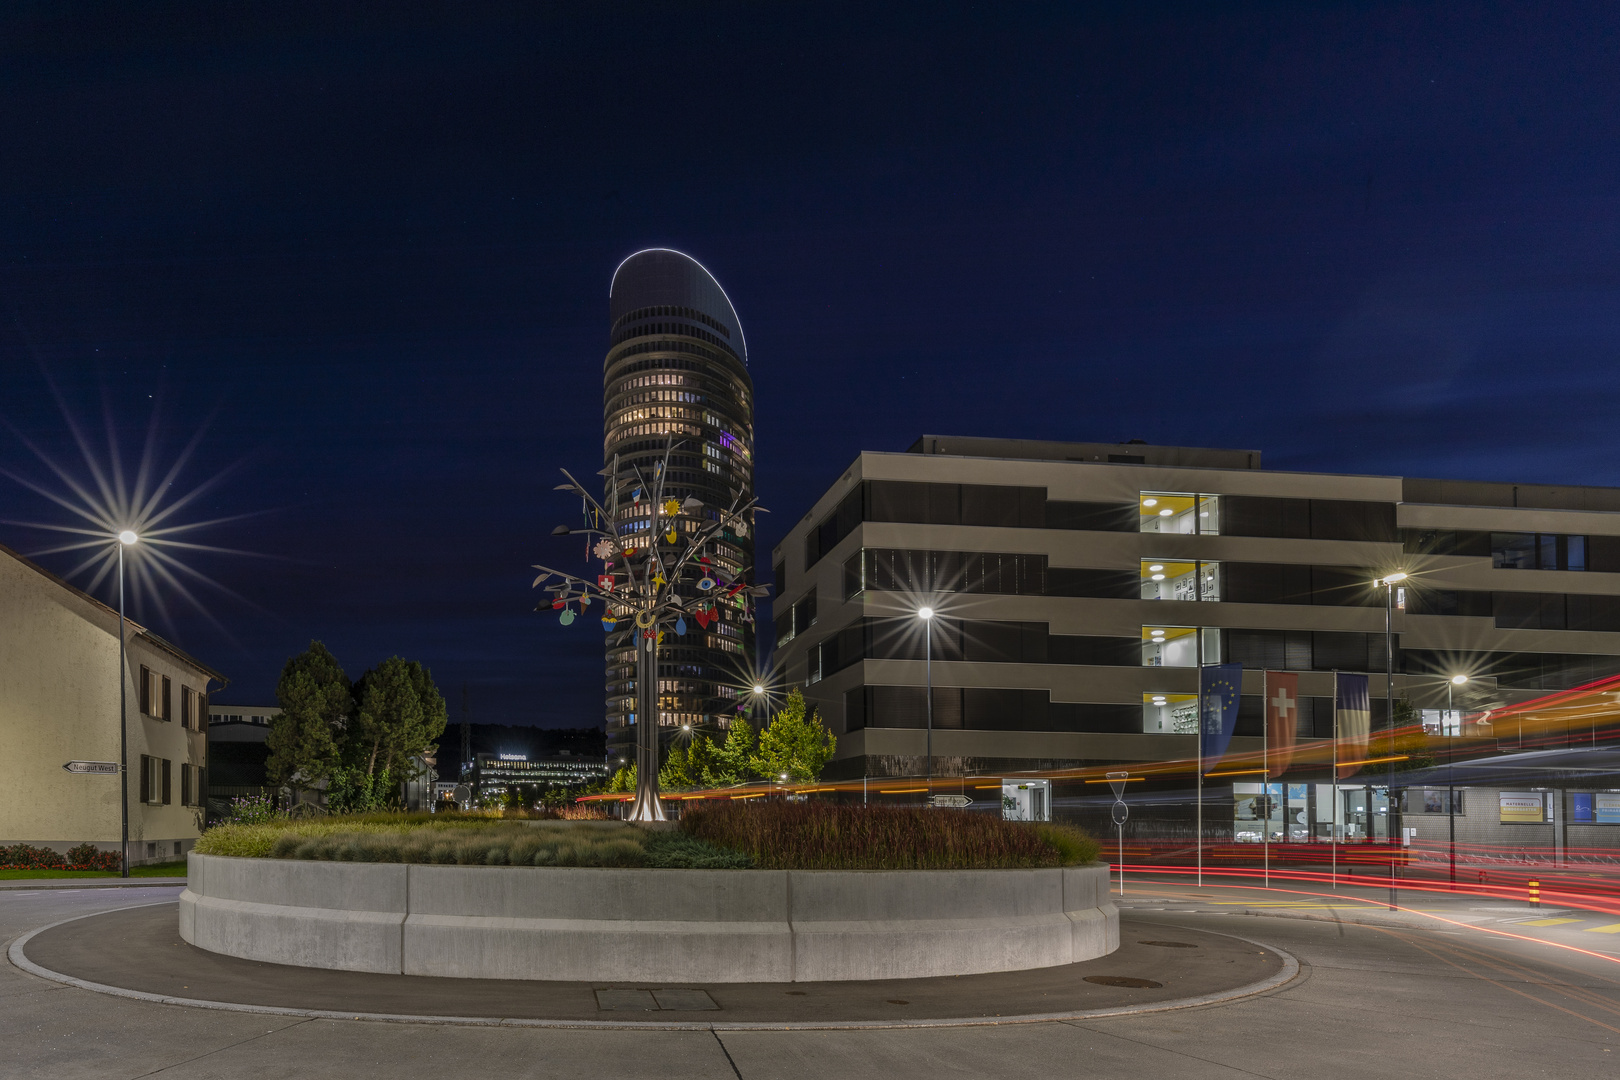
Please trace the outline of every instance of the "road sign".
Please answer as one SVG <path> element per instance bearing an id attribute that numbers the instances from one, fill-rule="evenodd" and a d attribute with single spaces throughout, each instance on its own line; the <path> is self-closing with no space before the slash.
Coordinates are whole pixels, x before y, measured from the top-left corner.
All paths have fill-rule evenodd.
<path id="1" fill-rule="evenodd" d="M 65 771 L 77 774 L 118 775 L 120 770 L 117 762 L 93 761 L 80 761 L 76 760 L 67 762 L 63 766 Z"/>
<path id="2" fill-rule="evenodd" d="M 1122 799 L 1125 784 L 1129 774 L 1125 771 L 1113 771 L 1106 774 L 1108 780 L 1117 800 Z"/>
<path id="3" fill-rule="evenodd" d="M 930 796 L 930 805 L 936 807 L 964 808 L 972 804 L 972 799 L 964 795 L 954 794 Z"/>

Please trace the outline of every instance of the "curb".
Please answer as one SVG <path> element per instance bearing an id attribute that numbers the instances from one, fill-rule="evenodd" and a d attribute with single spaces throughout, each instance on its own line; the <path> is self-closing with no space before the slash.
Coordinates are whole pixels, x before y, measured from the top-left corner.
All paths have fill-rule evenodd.
<path id="1" fill-rule="evenodd" d="M 773 1022 L 714 1022 L 565 1020 L 489 1017 L 467 1017 L 335 1011 L 244 1004 L 155 994 L 92 982 L 44 968 L 25 957 L 25 946 L 35 936 L 58 926 L 118 910 L 157 906 L 168 900 L 77 916 L 38 927 L 12 940 L 7 957 L 16 968 L 38 977 L 94 992 L 151 1003 L 243 1013 L 317 1019 L 466 1026 L 604 1030 L 781 1031 L 935 1028 L 1009 1025 L 1097 1019 L 1177 1010 L 1227 1002 L 1277 989 L 1300 976 L 1300 963 L 1289 953 L 1270 944 L 1236 934 L 1218 934 L 1271 950 L 1282 960 L 1283 970 L 1268 978 L 1230 990 L 1151 1004 L 1103 1009 L 991 1017 L 855 1021 Z"/>
<path id="2" fill-rule="evenodd" d="M 34 890 L 69 890 L 123 888 L 182 887 L 188 883 L 186 878 L 91 879 L 86 881 L 74 881 L 70 879 L 47 879 L 16 879 L 0 882 L 0 891 L 9 890 L 29 891 Z"/>

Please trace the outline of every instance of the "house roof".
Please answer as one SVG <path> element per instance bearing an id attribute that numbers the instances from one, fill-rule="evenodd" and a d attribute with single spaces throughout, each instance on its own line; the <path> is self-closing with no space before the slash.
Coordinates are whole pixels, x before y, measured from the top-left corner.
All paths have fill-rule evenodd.
<path id="1" fill-rule="evenodd" d="M 135 635 L 146 639 L 155 646 L 225 685 L 229 685 L 229 677 L 204 663 L 142 625 L 129 618 L 126 613 L 125 621 L 133 630 Z M 118 611 L 86 592 L 45 569 L 15 550 L 0 543 L 0 553 L 10 557 L 54 584 L 115 618 L 119 615 Z"/>

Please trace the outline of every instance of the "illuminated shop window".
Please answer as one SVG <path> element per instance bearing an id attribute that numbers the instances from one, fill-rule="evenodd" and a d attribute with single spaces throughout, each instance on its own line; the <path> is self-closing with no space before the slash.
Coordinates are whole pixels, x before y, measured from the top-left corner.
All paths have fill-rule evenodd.
<path id="1" fill-rule="evenodd" d="M 1198 631 L 1191 627 L 1145 626 L 1141 630 L 1143 657 L 1143 666 L 1156 667 L 1196 667 L 1200 662 L 1198 647 Z M 1207 664 L 1220 662 L 1220 631 L 1216 627 L 1202 630 L 1204 651 L 1202 661 Z"/>
<path id="2" fill-rule="evenodd" d="M 1197 730 L 1197 694 L 1145 693 L 1143 697 L 1143 732 L 1153 734 L 1195 734 Z"/>
<path id="3" fill-rule="evenodd" d="M 1211 601 L 1220 599 L 1218 563 L 1181 561 L 1158 559 L 1144 559 L 1140 563 L 1141 599 L 1168 599 L 1186 601 L 1200 600 Z"/>
<path id="4" fill-rule="evenodd" d="M 1167 492 L 1142 492 L 1139 498 L 1139 531 L 1153 533 L 1219 535 L 1219 501 L 1217 496 Z"/>

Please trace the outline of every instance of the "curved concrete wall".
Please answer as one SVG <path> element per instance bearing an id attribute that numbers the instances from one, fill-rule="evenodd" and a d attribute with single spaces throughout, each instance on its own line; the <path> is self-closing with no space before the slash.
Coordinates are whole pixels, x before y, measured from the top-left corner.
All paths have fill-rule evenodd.
<path id="1" fill-rule="evenodd" d="M 1107 866 L 1036 870 L 895 872 L 646 870 L 373 864 L 232 858 L 191 854 L 188 887 L 180 898 L 180 936 L 203 949 L 261 961 L 322 968 L 454 977 L 585 981 L 785 982 L 942 976 L 1057 966 L 1105 955 L 1118 947 L 1118 913 L 1109 899 Z"/>

